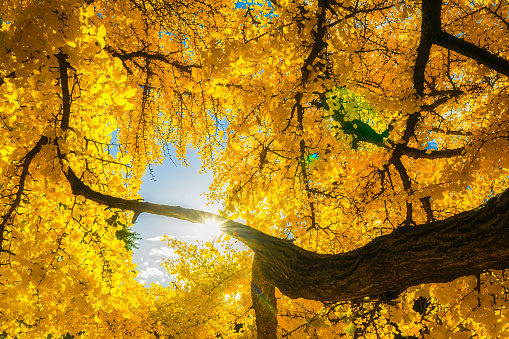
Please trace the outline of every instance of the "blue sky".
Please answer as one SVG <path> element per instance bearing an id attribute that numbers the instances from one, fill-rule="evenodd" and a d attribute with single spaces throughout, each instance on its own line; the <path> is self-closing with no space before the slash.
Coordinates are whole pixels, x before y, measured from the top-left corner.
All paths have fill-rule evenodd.
<path id="1" fill-rule="evenodd" d="M 198 240 L 211 241 L 216 234 L 217 230 L 200 225 L 165 217 L 157 216 L 144 213 L 140 215 L 133 227 L 133 231 L 140 233 L 139 248 L 134 250 L 133 257 L 133 262 L 137 264 L 138 276 L 137 280 L 150 286 L 150 283 L 158 283 L 165 286 L 170 282 L 171 277 L 161 265 L 164 259 L 174 257 L 173 251 L 161 239 L 163 235 L 168 235 L 187 242 L 194 242 Z M 206 205 L 207 200 L 204 194 L 208 189 L 212 181 L 212 173 L 199 174 L 201 162 L 195 150 L 188 150 L 187 162 L 189 166 L 183 166 L 180 161 L 167 159 L 161 165 L 154 168 L 153 173 L 156 181 L 153 181 L 149 172 L 144 176 L 140 194 L 145 201 L 162 204 L 174 205 L 207 211 L 218 214 L 219 205 Z"/>

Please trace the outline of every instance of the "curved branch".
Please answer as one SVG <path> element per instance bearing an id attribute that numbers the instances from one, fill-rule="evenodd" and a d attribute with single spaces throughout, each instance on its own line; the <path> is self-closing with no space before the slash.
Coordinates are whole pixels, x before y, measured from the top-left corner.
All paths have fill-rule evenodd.
<path id="1" fill-rule="evenodd" d="M 277 238 L 250 227 L 210 213 L 174 206 L 162 205 L 113 197 L 95 191 L 83 183 L 69 167 L 66 176 L 72 187 L 73 193 L 111 207 L 134 211 L 136 215 L 145 212 L 200 223 L 212 219 L 222 224 L 222 230 L 245 244 L 255 252 L 255 260 L 253 282 L 263 283 L 263 293 L 271 305 L 275 305 L 272 295 L 272 286 L 276 287 L 285 295 L 291 298 L 303 298 L 321 301 L 338 301 L 362 299 L 366 297 L 384 300 L 394 299 L 407 288 L 424 283 L 445 283 L 463 276 L 480 274 L 488 269 L 505 269 L 509 267 L 509 189 L 477 209 L 461 213 L 447 219 L 416 226 L 402 226 L 391 233 L 377 238 L 361 248 L 345 253 L 331 255 L 319 254 L 300 248 L 289 241 Z M 266 338 L 275 338 L 275 316 L 255 295 L 254 306 L 263 319 L 257 322 L 258 332 L 267 334 Z"/>
<path id="2" fill-rule="evenodd" d="M 0 225 L 0 252 L 5 251 L 2 247 L 3 244 L 5 228 L 8 222 L 11 218 L 13 213 L 17 209 L 20 204 L 23 193 L 27 175 L 32 161 L 35 157 L 41 150 L 42 146 L 48 144 L 48 139 L 46 136 L 42 136 L 36 144 L 27 154 L 22 160 L 22 172 L 19 180 L 18 189 L 14 196 L 15 196 L 14 201 L 10 205 L 8 210 L 2 217 Z"/>
<path id="3" fill-rule="evenodd" d="M 447 219 L 416 226 L 402 226 L 391 233 L 377 238 L 361 248 L 345 253 L 332 255 L 318 254 L 298 247 L 290 241 L 277 238 L 245 225 L 211 213 L 174 206 L 162 205 L 113 197 L 94 191 L 79 180 L 70 169 L 66 175 L 73 189 L 73 193 L 114 208 L 161 215 L 197 223 L 213 219 L 221 223 L 223 231 L 247 245 L 254 251 L 265 278 L 284 294 L 292 298 L 303 298 L 322 301 L 336 301 L 360 299 L 367 297 L 380 298 L 394 298 L 409 287 L 424 283 L 439 283 L 448 282 L 460 277 L 478 274 L 488 269 L 504 269 L 509 267 L 509 189 L 476 209 L 458 214 Z"/>
<path id="4" fill-rule="evenodd" d="M 424 283 L 442 283 L 451 281 L 459 277 L 478 274 L 488 269 L 503 269 L 509 267 L 509 249 L 507 245 L 509 238 L 509 190 L 498 197 L 492 199 L 483 207 L 456 215 L 447 219 L 416 226 L 403 226 L 388 235 L 382 236 L 354 251 L 333 255 L 322 255 L 304 250 L 287 241 L 268 236 L 243 225 L 237 232 L 236 238 L 242 241 L 246 239 L 259 239 L 261 248 L 253 248 L 259 257 L 260 263 L 266 275 L 282 293 L 292 298 L 303 298 L 324 301 L 336 301 L 358 299 L 368 297 L 386 299 L 394 298 L 408 287 Z"/>

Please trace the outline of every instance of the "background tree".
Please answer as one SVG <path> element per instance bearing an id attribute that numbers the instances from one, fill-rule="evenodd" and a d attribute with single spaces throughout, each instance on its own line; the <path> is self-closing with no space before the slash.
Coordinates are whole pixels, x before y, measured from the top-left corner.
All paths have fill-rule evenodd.
<path id="1" fill-rule="evenodd" d="M 395 1 L 274 1 L 267 3 L 136 1 L 38 1 L 2 2 L 0 103 L 2 119 L 0 252 L 1 329 L 7 337 L 44 337 L 49 334 L 118 337 L 158 337 L 203 333 L 227 336 L 251 335 L 250 330 L 216 332 L 220 325 L 169 332 L 167 320 L 179 315 L 163 311 L 161 300 L 182 301 L 207 284 L 199 261 L 167 264 L 190 281 L 186 288 L 148 292 L 135 282 L 129 254 L 114 234 L 123 226 L 110 223 L 117 210 L 127 212 L 124 223 L 133 222 L 140 213 L 154 213 L 196 222 L 220 221 L 226 233 L 244 242 L 254 252 L 251 283 L 246 275 L 236 281 L 242 301 L 250 285 L 258 338 L 354 335 L 358 337 L 507 337 L 507 269 L 509 265 L 509 193 L 507 189 L 508 93 L 509 64 L 505 42 L 509 27 L 508 1 L 399 2 Z M 168 155 L 168 144 L 184 159 L 187 146 L 198 148 L 205 167 L 215 175 L 208 197 L 224 204 L 223 216 L 142 201 L 136 194 L 144 171 Z M 209 253 L 215 278 L 228 273 L 237 257 L 223 266 L 220 255 L 169 242 L 194 258 Z M 226 329 L 233 324 L 249 324 L 252 314 L 243 319 L 223 317 Z M 232 293 L 220 283 L 212 301 Z M 232 304 L 209 311 L 219 315 Z M 240 217 L 247 225 L 230 221 Z"/>

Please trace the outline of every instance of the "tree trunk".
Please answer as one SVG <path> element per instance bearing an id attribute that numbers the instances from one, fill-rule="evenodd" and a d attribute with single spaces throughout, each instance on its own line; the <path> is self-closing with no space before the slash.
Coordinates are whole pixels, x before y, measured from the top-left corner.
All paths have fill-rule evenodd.
<path id="1" fill-rule="evenodd" d="M 257 255 L 255 255 L 252 267 L 252 276 L 251 291 L 253 306 L 255 311 L 257 330 L 257 339 L 276 339 L 277 327 L 277 305 L 275 295 L 275 287 L 271 283 L 267 281 L 260 267 Z"/>

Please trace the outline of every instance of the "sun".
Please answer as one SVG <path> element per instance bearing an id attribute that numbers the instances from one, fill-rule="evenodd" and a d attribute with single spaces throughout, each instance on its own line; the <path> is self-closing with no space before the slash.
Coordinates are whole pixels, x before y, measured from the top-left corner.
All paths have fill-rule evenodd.
<path id="1" fill-rule="evenodd" d="M 209 238 L 215 238 L 221 234 L 222 232 L 221 227 L 220 229 L 221 223 L 216 220 L 212 219 L 208 219 L 202 224 L 203 232 L 202 236 L 206 236 L 205 235 Z"/>

